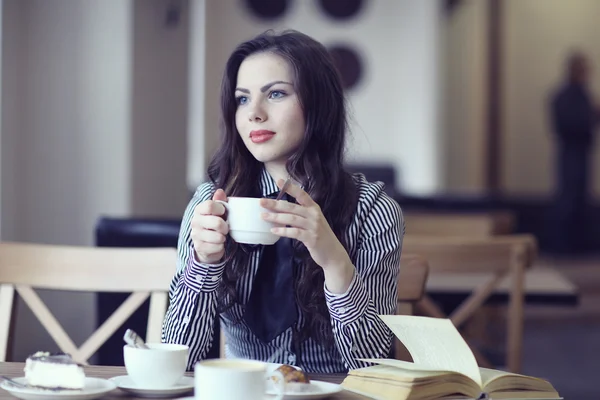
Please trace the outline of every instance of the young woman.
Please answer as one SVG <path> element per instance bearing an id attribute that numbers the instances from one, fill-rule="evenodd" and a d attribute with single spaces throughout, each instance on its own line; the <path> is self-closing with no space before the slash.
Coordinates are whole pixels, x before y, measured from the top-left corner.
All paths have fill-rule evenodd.
<path id="1" fill-rule="evenodd" d="M 367 182 L 362 174 L 351 175 L 344 170 L 343 161 L 347 126 L 344 96 L 340 78 L 326 49 L 312 38 L 296 31 L 287 31 L 281 34 L 265 33 L 238 46 L 227 62 L 221 88 L 222 142 L 208 169 L 210 181 L 200 185 L 184 213 L 178 245 L 179 265 L 171 285 L 170 300 L 163 331 L 163 341 L 190 345 L 188 369 L 206 356 L 211 344 L 218 314 L 226 338 L 227 356 L 298 365 L 308 372 L 334 373 L 365 366 L 357 359 L 387 357 L 390 351 L 393 335 L 377 315 L 395 313 L 400 254 L 404 230 L 401 212 L 397 203 L 385 194 L 381 184 Z M 214 200 L 227 200 L 227 196 L 262 197 L 262 206 L 271 211 L 261 216 L 284 227 L 272 229 L 281 239 L 272 246 L 238 244 L 229 237 L 223 205 Z M 288 175 L 295 182 L 286 190 L 287 200 L 274 200 Z"/>

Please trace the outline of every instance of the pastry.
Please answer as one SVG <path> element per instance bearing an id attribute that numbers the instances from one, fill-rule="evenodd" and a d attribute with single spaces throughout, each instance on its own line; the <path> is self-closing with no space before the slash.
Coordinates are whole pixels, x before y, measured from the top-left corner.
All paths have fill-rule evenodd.
<path id="1" fill-rule="evenodd" d="M 85 380 L 85 374 L 82 366 L 74 361 L 69 354 L 61 353 L 57 353 L 53 354 L 39 351 L 27 358 L 24 370 L 27 382 L 30 386 L 54 390 L 80 390 L 84 388 Z"/>
<path id="2" fill-rule="evenodd" d="M 304 383 L 308 384 L 310 381 L 306 374 L 301 370 L 297 369 L 290 365 L 284 364 L 279 367 L 275 370 L 282 374 L 286 383 Z"/>

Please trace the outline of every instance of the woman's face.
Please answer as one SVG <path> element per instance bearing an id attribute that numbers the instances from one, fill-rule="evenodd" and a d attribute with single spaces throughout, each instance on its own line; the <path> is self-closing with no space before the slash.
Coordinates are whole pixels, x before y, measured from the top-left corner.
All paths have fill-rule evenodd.
<path id="1" fill-rule="evenodd" d="M 237 104 L 236 119 L 236 127 L 244 143 L 250 152 L 257 160 L 266 164 L 278 164 L 285 165 L 287 160 L 298 148 L 303 138 L 305 130 L 305 124 L 303 112 L 297 94 L 294 89 L 294 76 L 292 68 L 284 58 L 269 52 L 264 52 L 250 55 L 241 63 L 237 76 L 237 83 L 235 94 Z"/>

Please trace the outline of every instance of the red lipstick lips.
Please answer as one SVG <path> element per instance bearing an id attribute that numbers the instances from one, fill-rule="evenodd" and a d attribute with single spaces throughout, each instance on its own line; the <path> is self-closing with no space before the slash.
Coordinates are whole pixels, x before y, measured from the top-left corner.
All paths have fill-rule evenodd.
<path id="1" fill-rule="evenodd" d="M 276 133 L 268 130 L 256 130 L 251 132 L 250 133 L 250 138 L 253 143 L 263 143 L 271 139 L 275 134 Z"/>

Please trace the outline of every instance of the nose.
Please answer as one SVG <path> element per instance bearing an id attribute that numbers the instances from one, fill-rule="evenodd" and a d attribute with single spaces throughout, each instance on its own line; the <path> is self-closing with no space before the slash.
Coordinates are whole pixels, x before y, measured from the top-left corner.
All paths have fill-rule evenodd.
<path id="1" fill-rule="evenodd" d="M 267 120 L 267 115 L 265 111 L 260 105 L 261 104 L 256 104 L 251 106 L 248 112 L 248 115 L 249 121 L 254 122 L 263 122 Z"/>

